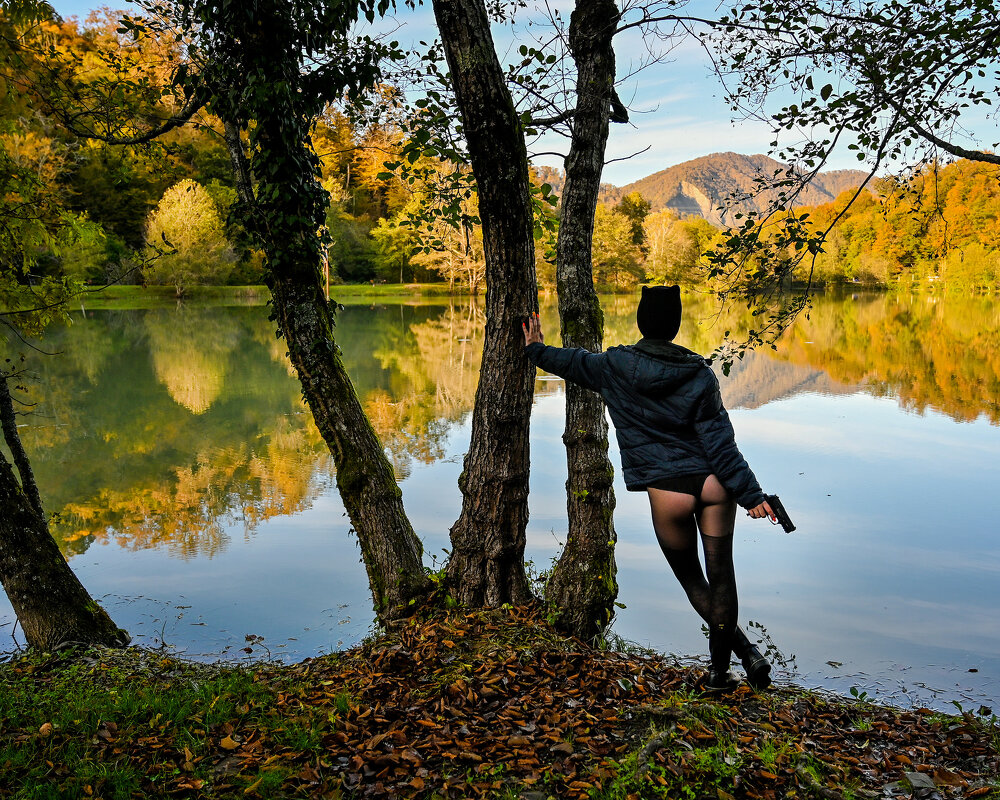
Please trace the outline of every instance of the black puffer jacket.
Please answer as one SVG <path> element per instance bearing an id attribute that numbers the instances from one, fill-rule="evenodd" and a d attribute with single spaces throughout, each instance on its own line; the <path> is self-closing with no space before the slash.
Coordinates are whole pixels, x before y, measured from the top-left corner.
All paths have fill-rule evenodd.
<path id="1" fill-rule="evenodd" d="M 741 506 L 749 510 L 766 499 L 756 479 L 736 445 L 732 425 L 722 403 L 718 380 L 705 359 L 689 350 L 667 341 L 644 339 L 632 346 L 618 346 L 597 354 L 581 349 L 557 348 L 534 342 L 525 349 L 529 360 L 543 369 L 599 393 L 608 407 L 617 435 L 626 487 L 637 492 L 658 479 L 713 472 Z"/>

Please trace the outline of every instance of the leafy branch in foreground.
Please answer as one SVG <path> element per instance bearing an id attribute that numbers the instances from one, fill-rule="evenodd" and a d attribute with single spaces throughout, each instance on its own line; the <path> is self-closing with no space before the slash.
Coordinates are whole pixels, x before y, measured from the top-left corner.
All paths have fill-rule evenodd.
<path id="1" fill-rule="evenodd" d="M 704 37 L 734 110 L 743 117 L 765 121 L 773 128 L 772 152 L 789 167 L 772 175 L 760 175 L 758 190 L 775 192 L 767 209 L 759 214 L 747 214 L 711 254 L 714 275 L 728 282 L 722 296 L 743 299 L 765 323 L 752 333 L 747 345 L 772 341 L 809 302 L 814 264 L 839 216 L 824 227 L 813 227 L 791 211 L 806 184 L 844 146 L 868 169 L 869 177 L 850 199 L 852 203 L 881 169 L 903 172 L 937 160 L 940 154 L 999 164 L 1000 157 L 977 143 L 965 127 L 970 116 L 993 105 L 1000 87 L 1000 73 L 994 63 L 1000 36 L 1000 7 L 990 0 L 920 0 L 916 2 L 864 0 L 792 0 L 782 3 L 754 0 L 727 11 Z M 809 265 L 799 299 L 787 300 L 781 291 L 794 268 Z"/>

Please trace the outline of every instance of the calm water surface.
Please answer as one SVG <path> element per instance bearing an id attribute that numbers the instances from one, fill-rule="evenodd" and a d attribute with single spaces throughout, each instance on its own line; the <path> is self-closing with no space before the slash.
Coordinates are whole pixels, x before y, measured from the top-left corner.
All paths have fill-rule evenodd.
<path id="1" fill-rule="evenodd" d="M 761 626 L 781 662 L 777 679 L 846 693 L 852 688 L 898 704 L 973 708 L 1000 703 L 1000 547 L 996 480 L 1000 438 L 1000 304 L 997 300 L 851 295 L 823 298 L 773 352 L 751 355 L 721 380 L 741 448 L 767 491 L 779 492 L 800 530 L 788 535 L 763 521 L 738 518 L 736 553 L 743 622 Z M 57 515 L 53 531 L 83 582 L 138 642 L 201 658 L 303 657 L 350 646 L 371 631 L 372 615 L 364 568 L 335 486 L 331 461 L 313 425 L 264 309 L 185 306 L 168 310 L 79 312 L 70 327 L 50 330 L 43 345 L 60 356 L 37 358 L 36 410 L 21 427 L 47 510 Z M 468 439 L 482 340 L 482 312 L 472 304 L 442 301 L 348 306 L 338 322 L 338 340 L 363 402 L 394 463 L 412 523 L 423 539 L 428 564 L 440 563 L 461 504 L 457 481 Z M 621 611 L 613 629 L 619 636 L 678 656 L 701 656 L 706 637 L 655 545 L 644 494 L 628 493 L 618 479 L 616 515 Z M 532 426 L 531 514 L 527 555 L 538 570 L 548 568 L 565 538 L 563 382 L 539 372 Z M 737 314 L 717 319 L 708 304 L 690 297 L 679 342 L 705 354 L 748 322 Z M 632 298 L 607 299 L 607 342 L 635 341 Z M 0 594 L 0 652 L 22 641 L 6 597 Z M 558 327 L 552 305 L 542 309 L 550 331 Z"/>

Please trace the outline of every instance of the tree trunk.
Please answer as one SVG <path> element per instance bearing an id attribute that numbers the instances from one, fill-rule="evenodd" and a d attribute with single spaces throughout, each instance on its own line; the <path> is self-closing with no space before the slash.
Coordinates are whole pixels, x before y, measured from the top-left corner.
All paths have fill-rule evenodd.
<path id="1" fill-rule="evenodd" d="M 0 582 L 10 601 L 30 647 L 47 650 L 73 643 L 92 645 L 122 646 L 130 642 L 129 634 L 117 627 L 106 612 L 93 600 L 69 566 L 49 531 L 37 488 L 17 432 L 13 406 L 6 375 L 0 374 L 0 418 L 3 434 L 14 460 L 14 466 L 0 453 Z M 15 474 L 15 465 L 20 476 L 20 482 Z"/>
<path id="2" fill-rule="evenodd" d="M 619 14 L 613 0 L 578 0 L 570 23 L 570 48 L 577 66 L 577 99 L 571 146 L 566 162 L 566 179 L 561 199 L 557 252 L 557 285 L 562 341 L 564 347 L 582 347 L 595 352 L 602 350 L 603 314 L 593 285 L 592 264 L 593 223 L 604 159 L 615 70 L 612 40 Z M 612 618 L 618 590 L 616 583 L 613 472 L 608 456 L 608 429 L 603 401 L 594 393 L 567 382 L 566 423 L 563 438 L 566 447 L 568 470 L 567 491 L 568 533 L 566 545 L 546 586 L 546 600 L 557 609 L 557 625 L 582 639 L 593 640 L 602 634 Z"/>
<path id="3" fill-rule="evenodd" d="M 494 50 L 484 0 L 434 0 L 433 6 L 446 53 L 479 193 L 479 212 L 483 227 L 486 272 L 486 326 L 483 358 L 473 414 L 471 442 L 459 483 L 463 496 L 462 513 L 451 530 L 452 551 L 447 570 L 448 584 L 459 603 L 475 606 L 525 602 L 531 597 L 523 564 L 527 507 L 529 460 L 528 429 L 535 371 L 524 355 L 521 321 L 537 307 L 534 261 L 533 222 L 530 201 L 527 157 L 522 130 Z"/>
<path id="4" fill-rule="evenodd" d="M 279 335 L 283 335 L 316 425 L 334 457 L 338 487 L 353 528 L 358 537 L 377 615 L 384 622 L 409 614 L 411 602 L 423 596 L 431 586 L 422 565 L 422 546 L 407 517 L 392 467 L 350 381 L 333 335 L 334 315 L 324 295 L 321 271 L 323 248 L 319 237 L 329 197 L 319 184 L 319 161 L 312 148 L 309 133 L 313 118 L 298 104 L 309 100 L 296 87 L 303 77 L 295 58 L 274 57 L 288 52 L 296 31 L 290 31 L 280 3 L 260 3 L 253 15 L 237 14 L 233 18 L 247 23 L 247 29 L 227 32 L 246 44 L 239 55 L 241 71 L 259 86 L 268 87 L 280 100 L 239 107 L 242 119 L 255 121 L 252 156 L 248 161 L 235 122 L 226 123 L 226 140 L 237 179 L 237 188 L 242 204 L 249 212 L 247 225 L 267 256 L 268 278 Z M 243 104 L 256 95 L 249 91 L 235 94 Z"/>

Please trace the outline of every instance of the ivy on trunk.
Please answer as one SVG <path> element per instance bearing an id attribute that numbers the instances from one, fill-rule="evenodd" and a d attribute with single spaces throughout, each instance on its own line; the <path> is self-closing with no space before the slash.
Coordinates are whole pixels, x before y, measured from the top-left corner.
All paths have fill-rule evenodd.
<path id="1" fill-rule="evenodd" d="M 377 614 L 383 622 L 408 614 L 411 604 L 426 594 L 430 584 L 422 565 L 422 546 L 406 516 L 393 469 L 350 381 L 334 337 L 334 309 L 325 297 L 322 275 L 323 247 L 320 235 L 329 198 L 319 182 L 320 163 L 311 145 L 310 128 L 326 102 L 377 77 L 372 61 L 345 62 L 347 30 L 357 16 L 357 5 L 319 2 L 290 6 L 277 0 L 263 0 L 252 5 L 195 3 L 190 6 L 205 27 L 204 50 L 207 64 L 199 79 L 209 87 L 212 108 L 225 120 L 225 138 L 234 170 L 244 225 L 267 256 L 267 275 L 279 337 L 283 336 L 317 427 L 334 457 L 338 487 L 353 528 L 359 540 Z M 319 67 L 305 62 L 322 54 L 331 60 Z M 247 148 L 240 132 L 249 131 Z"/>

